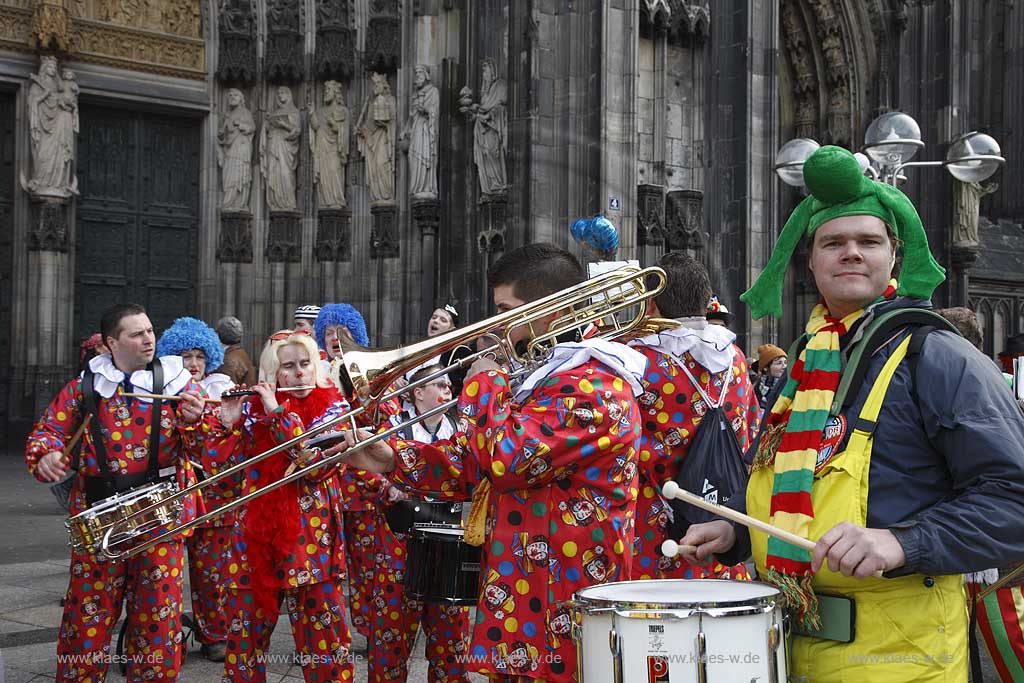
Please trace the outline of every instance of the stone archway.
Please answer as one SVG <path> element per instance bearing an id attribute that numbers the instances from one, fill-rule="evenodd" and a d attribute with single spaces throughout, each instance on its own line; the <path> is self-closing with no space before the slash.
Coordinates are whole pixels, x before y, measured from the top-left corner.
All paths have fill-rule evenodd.
<path id="1" fill-rule="evenodd" d="M 780 0 L 780 35 L 780 131 L 782 139 L 809 137 L 821 142 L 856 149 L 860 146 L 864 130 L 876 114 L 889 108 L 892 100 L 891 89 L 892 34 L 902 29 L 901 14 L 888 11 L 883 0 Z"/>

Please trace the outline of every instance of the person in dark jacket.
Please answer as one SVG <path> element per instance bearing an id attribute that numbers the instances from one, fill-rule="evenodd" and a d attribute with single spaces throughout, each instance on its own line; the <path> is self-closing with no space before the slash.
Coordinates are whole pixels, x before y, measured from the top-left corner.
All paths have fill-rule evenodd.
<path id="1" fill-rule="evenodd" d="M 786 268 L 801 236 L 809 239 L 811 269 L 822 298 L 807 323 L 804 349 L 791 365 L 788 381 L 771 409 L 753 464 L 746 500 L 746 513 L 815 542 L 813 552 L 723 521 L 691 526 L 680 544 L 696 546 L 691 559 L 699 562 L 715 552 L 724 563 L 751 550 L 760 577 L 779 585 L 795 611 L 796 634 L 791 640 L 790 677 L 820 683 L 853 680 L 882 683 L 967 680 L 967 616 L 962 574 L 1024 559 L 1024 421 L 993 364 L 958 334 L 941 328 L 926 335 L 916 366 L 904 360 L 915 325 L 907 325 L 864 350 L 868 371 L 849 407 L 831 411 L 845 362 L 872 322 L 892 310 L 925 308 L 945 273 L 932 256 L 916 209 L 898 189 L 865 178 L 851 153 L 832 146 L 820 148 L 803 166 L 809 194 L 789 219 L 759 280 L 742 297 L 756 318 L 781 313 L 781 287 Z M 898 282 L 891 277 L 899 252 L 903 258 Z"/>
<path id="2" fill-rule="evenodd" d="M 241 321 L 237 317 L 226 316 L 218 320 L 215 329 L 224 348 L 224 359 L 219 371 L 224 374 L 228 375 L 235 384 L 250 386 L 257 382 L 257 372 L 249 354 L 241 344 L 243 329 Z"/>

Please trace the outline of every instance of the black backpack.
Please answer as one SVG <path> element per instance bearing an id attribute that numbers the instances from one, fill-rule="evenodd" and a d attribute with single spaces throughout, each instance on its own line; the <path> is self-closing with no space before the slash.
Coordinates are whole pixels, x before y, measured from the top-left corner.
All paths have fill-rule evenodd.
<path id="1" fill-rule="evenodd" d="M 730 366 L 717 404 L 712 403 L 683 363 L 679 363 L 682 369 L 709 407 L 696 431 L 675 481 L 683 489 L 702 497 L 709 502 L 725 505 L 735 496 L 744 496 L 747 488 L 748 473 L 738 441 L 728 418 L 722 407 L 727 397 L 733 374 Z M 678 539 L 684 536 L 689 525 L 711 521 L 716 516 L 712 513 L 677 500 L 670 500 L 669 504 L 673 512 L 673 519 L 669 531 L 668 538 Z"/>

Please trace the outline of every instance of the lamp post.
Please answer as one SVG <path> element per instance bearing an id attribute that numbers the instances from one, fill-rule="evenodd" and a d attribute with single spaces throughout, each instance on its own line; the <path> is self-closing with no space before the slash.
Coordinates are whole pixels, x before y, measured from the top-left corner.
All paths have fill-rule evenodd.
<path id="1" fill-rule="evenodd" d="M 917 152 L 924 148 L 919 125 L 911 116 L 902 112 L 888 112 L 875 119 L 867 128 L 862 152 L 855 153 L 864 173 L 895 187 L 906 178 L 902 173 L 906 168 L 923 167 L 943 167 L 962 184 L 978 184 L 992 176 L 1004 162 L 998 142 L 987 134 L 974 131 L 962 135 L 951 141 L 944 160 L 912 161 Z M 820 145 L 810 138 L 796 138 L 784 144 L 777 154 L 774 168 L 781 180 L 788 185 L 806 190 L 803 173 L 803 164 Z M 970 209 L 973 213 L 974 224 L 973 242 L 958 243 L 951 239 L 950 259 L 957 276 L 951 284 L 953 304 L 966 306 L 968 302 L 967 277 L 970 266 L 977 257 L 977 200 Z"/>
<path id="2" fill-rule="evenodd" d="M 987 179 L 1005 162 L 998 143 L 991 136 L 978 132 L 971 132 L 960 136 L 951 142 L 945 160 L 911 161 L 917 152 L 924 147 L 918 123 L 910 116 L 902 112 L 888 112 L 878 117 L 868 126 L 862 151 L 856 154 L 865 173 L 894 186 L 905 178 L 900 172 L 909 167 L 944 167 L 954 177 L 963 182 L 981 182 Z M 810 138 L 796 138 L 784 144 L 777 154 L 774 168 L 782 181 L 794 187 L 804 187 L 803 163 L 820 145 Z"/>

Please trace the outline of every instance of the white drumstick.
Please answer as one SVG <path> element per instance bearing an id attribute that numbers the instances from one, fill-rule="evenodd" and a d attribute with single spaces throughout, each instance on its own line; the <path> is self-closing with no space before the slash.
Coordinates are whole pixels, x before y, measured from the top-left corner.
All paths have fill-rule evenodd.
<path id="1" fill-rule="evenodd" d="M 805 538 L 796 535 L 757 519 L 723 506 L 708 502 L 703 498 L 683 489 L 675 481 L 669 481 L 663 485 L 662 494 L 666 499 L 677 499 L 708 511 L 722 517 L 780 539 L 809 551 L 813 551 L 815 543 Z"/>
<path id="2" fill-rule="evenodd" d="M 701 497 L 683 489 L 673 480 L 665 483 L 662 489 L 662 495 L 667 499 L 677 499 L 703 509 L 730 520 L 810 551 L 814 550 L 816 543 L 810 540 L 796 535 L 772 525 L 729 508 L 706 501 Z M 673 541 L 665 541 L 672 544 L 669 549 L 675 546 L 677 553 L 680 548 L 686 550 L 687 546 L 680 546 Z M 883 576 L 883 569 L 874 573 L 875 578 Z M 662 548 L 664 553 L 667 545 L 663 544 Z"/>

